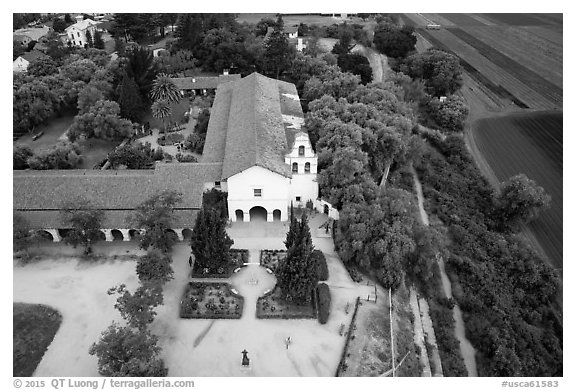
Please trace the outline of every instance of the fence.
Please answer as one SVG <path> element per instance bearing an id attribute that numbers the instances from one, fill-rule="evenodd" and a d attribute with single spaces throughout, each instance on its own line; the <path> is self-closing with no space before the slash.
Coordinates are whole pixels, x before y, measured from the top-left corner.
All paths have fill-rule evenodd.
<path id="1" fill-rule="evenodd" d="M 341 357 L 340 361 L 336 370 L 335 377 L 339 377 L 341 373 L 346 370 L 346 366 L 345 362 L 348 348 L 350 342 L 354 327 L 355 320 L 360 303 L 360 297 L 357 297 L 353 314 L 348 330 L 347 336 Z"/>

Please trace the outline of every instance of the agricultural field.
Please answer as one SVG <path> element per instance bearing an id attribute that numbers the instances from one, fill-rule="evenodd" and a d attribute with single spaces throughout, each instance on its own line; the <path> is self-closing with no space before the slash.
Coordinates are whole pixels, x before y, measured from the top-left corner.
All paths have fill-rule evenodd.
<path id="1" fill-rule="evenodd" d="M 563 101 L 563 73 L 562 15 L 549 14 L 403 14 L 402 19 L 405 24 L 414 26 L 421 37 L 436 47 L 452 52 L 459 56 L 466 71 L 476 80 L 486 86 L 502 98 L 512 101 L 519 107 L 539 110 L 562 109 Z M 429 30 L 424 27 L 430 23 L 437 23 L 443 27 L 439 30 Z M 418 51 L 426 46 L 421 44 Z"/>
<path id="2" fill-rule="evenodd" d="M 477 120 L 472 129 L 472 136 L 478 149 L 492 169 L 498 180 L 503 181 L 516 174 L 524 173 L 543 187 L 552 198 L 551 207 L 540 215 L 539 219 L 530 224 L 530 228 L 555 267 L 561 268 L 563 256 L 563 225 L 563 185 L 562 181 L 563 167 L 563 133 L 562 114 L 554 112 L 528 113 L 510 114 L 506 116 Z"/>

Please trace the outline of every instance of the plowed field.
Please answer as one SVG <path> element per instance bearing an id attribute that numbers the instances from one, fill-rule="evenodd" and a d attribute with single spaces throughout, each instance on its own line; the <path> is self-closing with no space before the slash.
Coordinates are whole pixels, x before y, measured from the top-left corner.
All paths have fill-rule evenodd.
<path id="1" fill-rule="evenodd" d="M 562 216 L 563 188 L 562 176 L 563 170 L 563 132 L 562 114 L 557 112 L 539 113 L 513 114 L 502 117 L 482 119 L 474 123 L 472 135 L 478 148 L 500 182 L 505 180 L 514 175 L 524 173 L 543 187 L 552 198 L 551 208 L 540 215 L 539 219 L 530 224 L 530 228 L 555 267 L 561 268 L 563 253 L 562 247 L 563 239 Z"/>

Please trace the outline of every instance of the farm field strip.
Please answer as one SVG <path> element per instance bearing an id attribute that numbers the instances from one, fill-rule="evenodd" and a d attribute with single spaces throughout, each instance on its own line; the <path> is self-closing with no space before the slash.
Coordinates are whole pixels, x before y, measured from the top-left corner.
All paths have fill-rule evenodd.
<path id="1" fill-rule="evenodd" d="M 425 26 L 430 23 L 425 19 L 425 18 L 418 14 L 411 13 L 401 14 L 405 15 L 407 19 L 408 19 L 413 23 L 410 25 L 417 26 Z"/>
<path id="2" fill-rule="evenodd" d="M 482 15 L 498 24 L 503 25 L 521 26 L 530 25 L 541 25 L 544 23 L 542 21 L 534 17 L 527 14 L 517 13 L 490 13 L 488 14 L 482 14 Z"/>
<path id="3" fill-rule="evenodd" d="M 517 28 L 506 28 L 503 34 L 510 40 L 524 42 L 531 44 L 529 50 L 533 50 L 533 52 L 542 52 L 542 54 L 551 58 L 561 64 L 563 61 L 563 48 L 562 39 L 558 42 L 551 42 L 532 33 L 528 30 Z"/>
<path id="4" fill-rule="evenodd" d="M 468 44 L 473 47 L 494 64 L 504 69 L 519 80 L 530 86 L 534 90 L 547 99 L 561 106 L 563 94 L 562 89 L 540 76 L 540 75 L 500 52 L 489 45 L 463 30 L 458 28 L 452 28 L 449 31 Z"/>
<path id="5" fill-rule="evenodd" d="M 505 36 L 505 41 L 514 45 L 528 53 L 538 53 L 539 58 L 546 58 L 554 65 L 555 69 L 562 69 L 563 58 L 562 45 L 562 38 L 559 42 L 552 42 L 546 39 L 539 37 L 530 30 L 523 28 L 496 26 L 488 29 L 501 38 Z M 468 27 L 464 29 L 473 35 L 482 33 L 483 28 L 475 27 Z M 530 27 L 531 30 L 536 27 Z"/>
<path id="6" fill-rule="evenodd" d="M 446 19 L 450 20 L 454 24 L 458 26 L 485 26 L 485 23 L 482 22 L 466 14 L 441 13 L 439 15 Z"/>
<path id="7" fill-rule="evenodd" d="M 552 198 L 551 208 L 541 213 L 540 218 L 529 225 L 555 266 L 562 267 L 563 252 L 562 223 L 563 218 L 562 211 L 563 204 L 561 160 L 563 155 L 557 153 L 558 134 L 562 128 L 550 129 L 550 119 L 546 116 L 536 118 L 531 124 L 529 118 L 521 119 L 515 119 L 515 115 L 508 118 L 495 118 L 479 121 L 474 125 L 473 134 L 479 149 L 501 182 L 518 173 L 524 173 L 543 187 Z M 551 146 L 542 140 L 555 140 Z"/>
<path id="8" fill-rule="evenodd" d="M 470 17 L 474 19 L 487 26 L 495 26 L 496 24 L 489 20 L 477 14 L 469 14 Z"/>
<path id="9" fill-rule="evenodd" d="M 541 27 L 543 26 L 519 26 L 518 29 L 526 31 L 536 36 L 540 39 L 543 39 L 554 45 L 558 48 L 558 47 L 562 48 L 563 39 L 563 35 L 562 31 L 557 31 L 548 27 L 552 26 Z"/>
<path id="10" fill-rule="evenodd" d="M 501 39 L 501 33 L 491 28 L 473 28 L 461 28 L 465 31 L 481 40 L 492 47 L 516 61 L 524 65 L 558 87 L 562 89 L 563 82 L 562 65 L 551 59 L 540 55 L 531 55 L 530 49 L 527 49 L 524 44 Z"/>
<path id="11" fill-rule="evenodd" d="M 433 46 L 432 44 L 421 35 L 417 33 L 416 32 L 417 41 L 415 47 L 417 52 L 423 52 L 427 50 L 429 48 Z"/>
<path id="12" fill-rule="evenodd" d="M 539 13 L 535 14 L 530 14 L 534 17 L 540 20 L 541 20 L 547 24 L 556 24 L 563 25 L 563 14 L 561 13 L 557 14 L 549 13 Z"/>
<path id="13" fill-rule="evenodd" d="M 468 63 L 487 78 L 497 84 L 499 84 L 520 100 L 531 108 L 546 110 L 558 107 L 546 99 L 501 68 L 489 61 L 475 49 L 458 38 L 446 30 L 436 30 L 432 32 L 421 31 L 426 38 L 426 32 L 433 38 L 438 40 L 443 44 L 451 51 Z"/>
<path id="14" fill-rule="evenodd" d="M 453 22 L 443 17 L 439 14 L 433 13 L 423 13 L 422 15 L 425 17 L 442 26 L 447 26 L 451 27 L 452 26 L 457 26 Z"/>
<path id="15" fill-rule="evenodd" d="M 464 87 L 458 92 L 467 102 L 469 106 L 475 105 L 478 99 L 485 107 L 488 111 L 498 111 L 500 109 L 505 107 L 501 98 L 489 88 L 474 78 L 467 72 L 463 72 L 462 75 Z"/>

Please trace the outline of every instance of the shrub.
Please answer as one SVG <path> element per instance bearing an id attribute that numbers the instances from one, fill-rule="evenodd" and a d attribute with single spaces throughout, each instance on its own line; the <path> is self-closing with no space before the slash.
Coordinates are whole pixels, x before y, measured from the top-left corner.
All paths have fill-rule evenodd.
<path id="1" fill-rule="evenodd" d="M 28 158 L 34 155 L 30 147 L 26 145 L 15 145 L 13 152 L 13 170 L 22 170 L 28 168 L 28 164 L 27 162 Z"/>
<path id="2" fill-rule="evenodd" d="M 329 287 L 326 283 L 321 283 L 317 287 L 318 300 L 317 298 L 318 305 L 318 318 L 320 323 L 323 324 L 327 322 L 330 312 L 331 299 Z"/>
<path id="3" fill-rule="evenodd" d="M 172 145 L 175 143 L 180 142 L 184 140 L 184 136 L 180 133 L 169 133 L 171 134 L 164 135 L 160 137 L 159 137 L 157 141 L 159 145 L 163 146 L 168 145 Z"/>
<path id="4" fill-rule="evenodd" d="M 319 250 L 315 250 L 311 253 L 317 264 L 318 274 L 318 276 L 320 281 L 324 281 L 328 280 L 329 275 L 328 268 L 325 256 L 323 252 Z"/>
<path id="5" fill-rule="evenodd" d="M 35 155 L 28 158 L 28 164 L 31 169 L 39 170 L 56 169 L 73 169 L 77 167 L 82 160 L 80 148 L 76 143 L 62 142 L 49 149 L 45 149 L 40 151 Z"/>
<path id="6" fill-rule="evenodd" d="M 191 162 L 195 163 L 198 162 L 195 156 L 191 155 L 184 155 L 180 153 L 177 153 L 175 157 L 177 161 L 182 162 Z"/>

